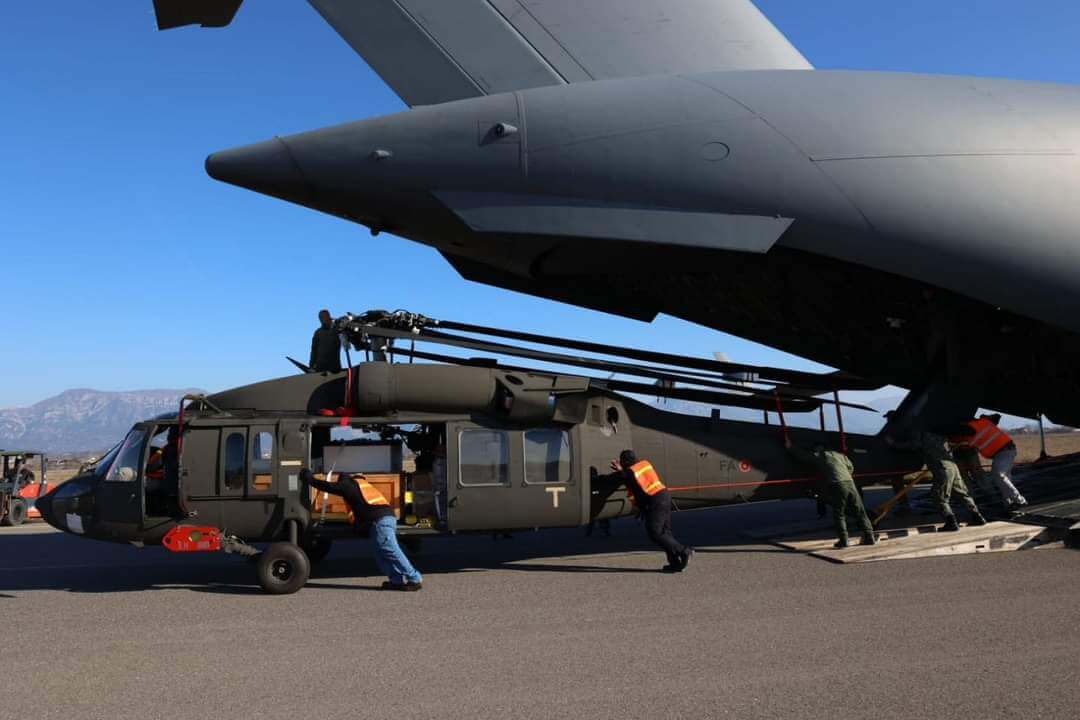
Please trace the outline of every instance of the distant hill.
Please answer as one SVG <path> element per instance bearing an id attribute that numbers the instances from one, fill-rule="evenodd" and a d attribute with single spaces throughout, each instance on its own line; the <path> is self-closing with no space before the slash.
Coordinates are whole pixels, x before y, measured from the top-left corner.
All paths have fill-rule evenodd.
<path id="1" fill-rule="evenodd" d="M 124 392 L 104 392 L 86 389 L 73 389 L 25 408 L 0 409 L 0 448 L 40 449 L 50 453 L 76 453 L 101 451 L 121 439 L 126 432 L 136 422 L 177 410 L 180 397 L 195 390 L 147 390 Z"/>

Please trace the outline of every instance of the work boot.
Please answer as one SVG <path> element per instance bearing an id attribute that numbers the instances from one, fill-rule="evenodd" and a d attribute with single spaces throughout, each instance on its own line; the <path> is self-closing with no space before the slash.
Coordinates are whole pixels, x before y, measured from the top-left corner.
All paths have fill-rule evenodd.
<path id="1" fill-rule="evenodd" d="M 875 533 L 864 533 L 862 537 L 861 544 L 864 545 L 868 545 L 872 546 L 877 544 L 877 539 Z"/>
<path id="2" fill-rule="evenodd" d="M 840 537 L 833 547 L 836 549 L 840 549 L 847 548 L 849 545 L 848 539 L 845 537 Z"/>
<path id="3" fill-rule="evenodd" d="M 959 531 L 960 529 L 959 525 L 954 515 L 951 515 L 946 518 L 945 524 L 940 528 L 939 532 L 950 532 Z"/>
<path id="4" fill-rule="evenodd" d="M 972 508 L 970 511 L 970 515 L 969 526 L 983 526 L 987 524 L 987 520 L 985 518 L 977 508 Z"/>

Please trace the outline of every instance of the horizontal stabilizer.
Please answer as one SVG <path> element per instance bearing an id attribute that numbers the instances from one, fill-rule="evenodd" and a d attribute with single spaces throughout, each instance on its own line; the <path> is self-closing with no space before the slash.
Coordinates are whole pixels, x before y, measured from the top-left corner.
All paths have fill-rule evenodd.
<path id="1" fill-rule="evenodd" d="M 564 237 L 580 237 L 677 245 L 756 253 L 766 253 L 792 224 L 793 219 L 750 215 L 736 215 L 674 209 L 622 205 L 546 196 L 446 191 L 434 194 L 474 231 L 486 233 L 534 234 Z"/>
<path id="2" fill-rule="evenodd" d="M 197 24 L 203 27 L 224 27 L 232 21 L 243 0 L 153 0 L 159 30 L 165 30 L 183 26 Z"/>

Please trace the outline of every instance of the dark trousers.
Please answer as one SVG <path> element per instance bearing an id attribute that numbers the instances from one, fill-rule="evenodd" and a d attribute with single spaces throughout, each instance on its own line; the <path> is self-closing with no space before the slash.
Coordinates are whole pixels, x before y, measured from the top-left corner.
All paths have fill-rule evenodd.
<path id="1" fill-rule="evenodd" d="M 676 540 L 672 533 L 670 496 L 664 491 L 652 498 L 649 507 L 644 510 L 644 520 L 647 534 L 652 541 L 666 553 L 669 564 L 678 564 L 686 548 Z"/>

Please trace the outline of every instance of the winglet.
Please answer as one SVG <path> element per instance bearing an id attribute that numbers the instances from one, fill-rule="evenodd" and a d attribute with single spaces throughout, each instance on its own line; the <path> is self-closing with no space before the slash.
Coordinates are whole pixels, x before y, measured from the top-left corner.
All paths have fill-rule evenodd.
<path id="1" fill-rule="evenodd" d="M 195 24 L 205 27 L 225 27 L 231 23 L 243 0 L 154 0 L 155 12 L 159 31 Z"/>

